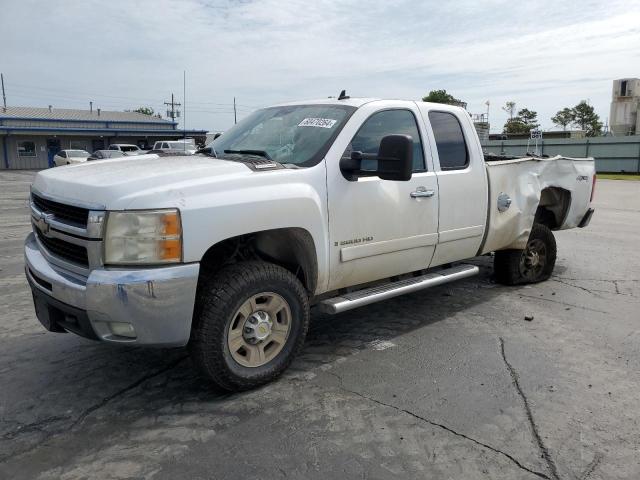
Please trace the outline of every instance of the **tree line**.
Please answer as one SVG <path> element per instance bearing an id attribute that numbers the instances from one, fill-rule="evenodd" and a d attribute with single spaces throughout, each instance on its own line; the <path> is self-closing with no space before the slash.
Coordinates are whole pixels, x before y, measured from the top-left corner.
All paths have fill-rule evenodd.
<path id="1" fill-rule="evenodd" d="M 603 125 L 594 109 L 585 99 L 572 108 L 566 107 L 558 111 L 550 120 L 565 131 L 570 126 L 574 126 L 584 131 L 587 136 L 591 137 L 601 135 Z M 508 101 L 501 109 L 510 115 L 503 127 L 503 133 L 523 133 L 528 134 L 540 125 L 537 118 L 537 112 L 526 108 L 516 109 L 516 102 Z M 443 90 L 433 90 L 421 100 L 429 102 L 457 105 L 466 103 Z"/>

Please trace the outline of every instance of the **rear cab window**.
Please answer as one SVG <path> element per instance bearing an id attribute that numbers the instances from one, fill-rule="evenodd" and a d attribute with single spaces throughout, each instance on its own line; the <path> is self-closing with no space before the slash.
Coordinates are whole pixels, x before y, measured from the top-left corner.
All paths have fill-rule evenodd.
<path id="1" fill-rule="evenodd" d="M 441 170 L 459 170 L 467 168 L 469 164 L 469 151 L 460 122 L 456 116 L 450 112 L 430 111 L 428 115 L 434 136 Z"/>

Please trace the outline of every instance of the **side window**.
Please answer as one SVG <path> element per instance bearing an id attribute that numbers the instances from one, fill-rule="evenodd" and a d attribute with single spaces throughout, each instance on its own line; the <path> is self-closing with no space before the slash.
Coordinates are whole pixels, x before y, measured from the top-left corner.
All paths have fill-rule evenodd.
<path id="1" fill-rule="evenodd" d="M 67 158 L 67 152 L 65 151 L 61 151 L 60 153 L 59 151 L 59 156 L 63 158 Z"/>
<path id="2" fill-rule="evenodd" d="M 169 149 L 169 145 L 165 142 L 163 143 L 162 144 L 162 148 L 167 149 Z"/>
<path id="3" fill-rule="evenodd" d="M 446 112 L 430 111 L 429 118 L 433 131 L 437 148 L 440 166 L 441 170 L 450 170 L 463 169 L 467 167 L 469 163 L 469 156 L 462 128 L 457 118 L 453 114 Z"/>
<path id="4" fill-rule="evenodd" d="M 377 154 L 380 142 L 384 136 L 395 134 L 399 134 L 410 135 L 413 140 L 413 172 L 426 171 L 421 139 L 415 118 L 411 111 L 401 110 L 387 110 L 375 113 L 366 120 L 354 137 L 343 155 L 349 157 L 352 151 L 360 151 L 364 153 Z M 376 160 L 362 160 L 362 170 L 376 170 Z"/>

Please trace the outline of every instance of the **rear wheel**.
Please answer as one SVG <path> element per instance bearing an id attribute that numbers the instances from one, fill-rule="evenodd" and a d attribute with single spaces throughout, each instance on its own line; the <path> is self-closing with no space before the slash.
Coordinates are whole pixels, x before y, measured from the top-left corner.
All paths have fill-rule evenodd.
<path id="1" fill-rule="evenodd" d="M 206 377 L 222 388 L 229 390 L 242 390 L 249 389 L 273 380 L 286 369 L 303 345 L 309 322 L 309 310 L 308 299 L 305 289 L 296 277 L 284 268 L 265 262 L 243 262 L 225 267 L 210 277 L 203 277 L 199 286 L 194 317 L 194 325 L 189 346 L 193 361 Z"/>
<path id="2" fill-rule="evenodd" d="M 511 285 L 540 282 L 549 279 L 555 266 L 557 249 L 555 239 L 551 230 L 544 225 L 536 223 L 532 228 L 525 250 L 503 250 L 495 252 L 494 263 L 494 269 L 496 281 L 507 285 Z"/>

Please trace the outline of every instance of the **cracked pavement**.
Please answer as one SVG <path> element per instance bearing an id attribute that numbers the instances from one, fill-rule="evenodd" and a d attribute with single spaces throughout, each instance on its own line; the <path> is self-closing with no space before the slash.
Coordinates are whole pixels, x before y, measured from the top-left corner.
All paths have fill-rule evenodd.
<path id="1" fill-rule="evenodd" d="M 48 333 L 37 322 L 22 269 L 22 242 L 28 231 L 27 194 L 33 172 L 1 172 L 0 177 L 0 304 L 0 478 L 22 479 L 235 478 L 255 479 L 278 478 L 323 479 L 329 478 L 530 479 L 631 479 L 640 478 L 640 360 L 640 252 L 640 182 L 599 181 L 596 192 L 596 213 L 588 229 L 557 232 L 558 260 L 553 279 L 541 284 L 517 287 L 500 287 L 491 281 L 491 258 L 483 257 L 471 260 L 482 268 L 480 276 L 330 317 L 314 311 L 306 349 L 280 380 L 254 391 L 234 395 L 213 390 L 193 371 L 183 349 L 148 349 L 103 345 L 71 335 Z"/>

